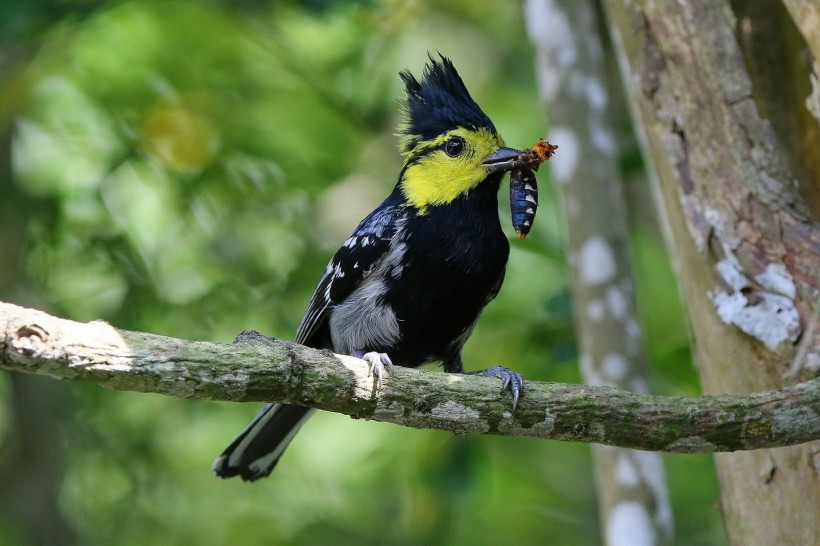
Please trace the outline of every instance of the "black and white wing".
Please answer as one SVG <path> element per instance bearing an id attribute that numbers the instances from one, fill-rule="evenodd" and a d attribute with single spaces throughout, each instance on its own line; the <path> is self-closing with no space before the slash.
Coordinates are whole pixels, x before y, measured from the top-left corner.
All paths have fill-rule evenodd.
<path id="1" fill-rule="evenodd" d="M 321 342 L 329 314 L 333 307 L 344 301 L 376 267 L 388 252 L 392 240 L 403 223 L 403 216 L 407 213 L 405 208 L 385 203 L 373 211 L 364 219 L 336 253 L 328 264 L 309 303 L 308 307 L 297 330 L 295 342 L 313 347 Z"/>

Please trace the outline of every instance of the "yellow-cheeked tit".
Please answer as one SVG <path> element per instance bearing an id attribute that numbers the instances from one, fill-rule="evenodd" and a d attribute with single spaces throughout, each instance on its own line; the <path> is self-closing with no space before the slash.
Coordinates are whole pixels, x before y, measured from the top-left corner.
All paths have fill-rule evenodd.
<path id="1" fill-rule="evenodd" d="M 404 119 L 400 129 L 404 164 L 393 192 L 358 225 L 327 265 L 298 328 L 295 342 L 366 359 L 381 383 L 382 370 L 396 365 L 415 367 L 428 362 L 442 362 L 446 372 L 465 373 L 460 353 L 485 305 L 495 297 L 502 285 L 510 247 L 499 223 L 497 194 L 504 173 L 515 168 L 520 151 L 505 147 L 492 122 L 471 97 L 449 58 L 431 58 L 420 82 L 406 70 L 400 75 L 405 85 Z M 296 432 L 314 410 L 298 406 L 278 403 L 267 405 L 214 463 L 213 469 L 219 477 L 241 476 L 247 482 L 269 475 Z M 512 393 L 514 409 L 524 382 L 521 375 L 499 365 L 490 369 L 469 373 L 499 378 Z"/>

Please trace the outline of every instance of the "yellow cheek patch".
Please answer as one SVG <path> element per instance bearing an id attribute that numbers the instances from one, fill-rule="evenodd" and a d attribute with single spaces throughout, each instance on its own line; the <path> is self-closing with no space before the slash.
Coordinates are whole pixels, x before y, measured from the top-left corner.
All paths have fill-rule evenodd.
<path id="1" fill-rule="evenodd" d="M 474 188 L 486 178 L 488 173 L 482 162 L 502 145 L 500 138 L 487 129 L 471 130 L 460 128 L 445 133 L 434 140 L 420 143 L 415 154 L 411 153 L 401 181 L 401 188 L 409 204 L 423 210 L 429 205 L 438 205 L 450 203 L 460 195 Z M 447 155 L 440 147 L 454 136 L 458 136 L 464 139 L 466 146 L 462 154 L 454 158 Z"/>

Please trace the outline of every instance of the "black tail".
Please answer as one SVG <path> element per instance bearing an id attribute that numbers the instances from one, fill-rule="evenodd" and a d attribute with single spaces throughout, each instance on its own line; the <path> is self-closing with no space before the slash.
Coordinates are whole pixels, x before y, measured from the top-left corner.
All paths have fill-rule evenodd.
<path id="1" fill-rule="evenodd" d="M 239 475 L 246 481 L 253 481 L 269 475 L 275 466 L 287 446 L 297 432 L 314 410 L 289 404 L 267 404 L 256 417 L 225 450 L 213 463 L 212 468 L 218 477 L 227 478 Z"/>

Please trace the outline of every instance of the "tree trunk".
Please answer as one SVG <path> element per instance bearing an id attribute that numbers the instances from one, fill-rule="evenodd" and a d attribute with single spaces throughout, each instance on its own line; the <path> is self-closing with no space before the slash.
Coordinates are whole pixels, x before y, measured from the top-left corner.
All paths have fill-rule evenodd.
<path id="1" fill-rule="evenodd" d="M 529 0 L 525 12 L 530 36 L 536 51 L 538 80 L 550 121 L 550 141 L 559 145 L 557 161 L 551 163 L 554 178 L 561 186 L 568 231 L 568 253 L 576 322 L 579 338 L 581 372 L 586 384 L 607 386 L 647 393 L 649 387 L 641 332 L 636 315 L 623 188 L 617 159 L 618 149 L 613 120 L 621 95 L 612 92 L 609 67 L 614 61 L 611 50 L 602 37 L 603 25 L 594 1 L 565 0 L 556 2 Z M 673 543 L 673 521 L 661 454 L 595 445 L 593 451 L 601 528 L 607 545 L 659 545 Z"/>
<path id="2" fill-rule="evenodd" d="M 744 392 L 776 387 L 816 375 L 820 366 L 820 338 L 816 330 L 820 272 L 820 231 L 802 194 L 812 194 L 807 180 L 799 188 L 792 173 L 812 173 L 812 165 L 790 166 L 800 153 L 785 153 L 789 142 L 777 141 L 776 124 L 762 118 L 766 99 L 751 78 L 736 36 L 736 20 L 728 2 L 719 0 L 605 2 L 610 29 L 619 52 L 622 76 L 631 99 L 633 119 L 650 166 L 690 318 L 696 356 L 704 390 L 709 393 Z M 794 447 L 715 455 L 722 493 L 722 504 L 729 540 L 735 544 L 817 544 L 820 540 L 820 472 L 820 442 Z M 774 427 L 778 423 L 750 418 L 748 427 Z M 741 25 L 753 25 L 752 19 L 740 18 Z M 773 71 L 767 78 L 783 77 Z"/>

